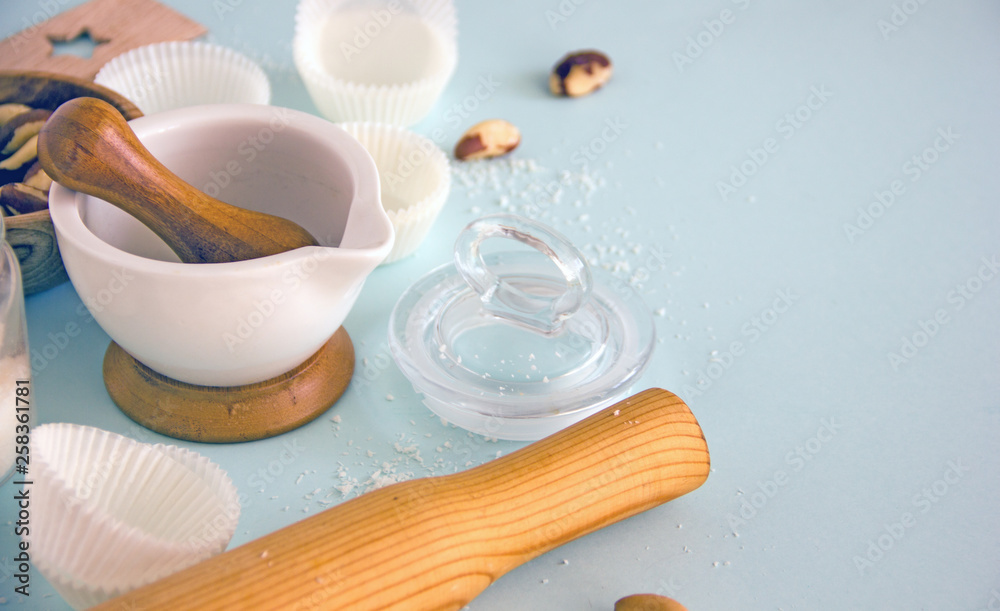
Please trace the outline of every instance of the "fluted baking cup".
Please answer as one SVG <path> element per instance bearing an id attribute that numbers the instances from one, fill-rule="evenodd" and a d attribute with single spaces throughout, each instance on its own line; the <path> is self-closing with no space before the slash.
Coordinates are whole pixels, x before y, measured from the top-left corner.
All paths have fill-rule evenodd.
<path id="1" fill-rule="evenodd" d="M 390 263 L 409 256 L 420 246 L 443 207 L 449 194 L 451 178 L 448 159 L 444 152 L 430 140 L 404 128 L 385 124 L 350 122 L 341 125 L 367 149 L 375 161 L 379 175 L 382 204 L 393 224 L 396 236 L 393 248 L 382 264 Z"/>
<path id="2" fill-rule="evenodd" d="M 104 430 L 72 424 L 46 424 L 34 430 L 30 444 L 34 477 L 32 527 L 28 537 L 36 566 L 62 596 L 76 609 L 88 607 L 146 584 L 194 564 L 225 549 L 235 530 L 240 508 L 235 487 L 222 469 L 198 453 L 174 446 L 145 444 Z"/>
<path id="3" fill-rule="evenodd" d="M 416 123 L 428 114 L 454 72 L 457 61 L 457 22 L 452 0 L 430 0 L 353 2 L 349 0 L 301 0 L 297 9 L 293 49 L 296 66 L 316 106 L 323 115 L 334 121 L 366 121 L 406 126 Z"/>
<path id="4" fill-rule="evenodd" d="M 178 42 L 174 41 L 148 45 L 136 48 L 116 57 L 103 66 L 95 78 L 95 82 L 119 92 L 134 103 L 146 114 L 187 106 L 223 103 L 243 103 L 266 104 L 270 103 L 271 91 L 268 79 L 261 67 L 247 57 L 228 48 L 204 42 Z"/>

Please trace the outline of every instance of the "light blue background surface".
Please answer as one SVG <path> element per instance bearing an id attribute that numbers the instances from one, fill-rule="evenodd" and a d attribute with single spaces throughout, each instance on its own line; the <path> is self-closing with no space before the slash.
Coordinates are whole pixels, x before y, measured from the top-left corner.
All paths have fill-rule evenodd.
<path id="1" fill-rule="evenodd" d="M 459 2 L 460 60 L 456 74 L 431 115 L 415 131 L 446 130 L 445 149 L 474 121 L 502 116 L 521 128 L 524 142 L 514 154 L 547 169 L 518 179 L 545 183 L 561 171 L 581 172 L 580 147 L 604 148 L 586 170 L 605 182 L 577 208 L 572 191 L 542 216 L 640 292 L 655 310 L 659 339 L 654 360 L 639 386 L 672 389 L 687 401 L 704 428 L 715 467 L 705 486 L 685 497 L 555 550 L 505 576 L 471 604 L 470 610 L 610 610 L 618 597 L 637 592 L 667 593 L 694 609 L 982 609 L 1000 606 L 1000 325 L 1000 275 L 983 261 L 1000 262 L 1000 173 L 996 168 L 1000 146 L 1000 4 L 988 1 L 777 2 L 765 0 L 657 3 L 552 0 L 545 2 Z M 456 185 L 446 208 L 418 255 L 373 273 L 346 325 L 355 342 L 359 365 L 352 388 L 327 416 L 277 439 L 231 446 L 185 444 L 221 463 L 247 498 L 234 546 L 315 513 L 343 469 L 362 482 L 389 461 L 397 472 L 420 476 L 454 471 L 520 447 L 521 443 L 484 441 L 443 425 L 426 410 L 387 355 L 386 325 L 390 308 L 405 287 L 447 258 L 458 229 L 482 214 L 501 211 L 499 192 Z M 70 420 L 154 441 L 171 441 L 134 426 L 109 402 L 99 369 L 108 338 L 96 324 L 84 324 L 76 312 L 80 299 L 68 284 L 27 300 L 32 349 L 40 351 L 72 321 L 84 329 L 35 375 L 34 388 L 42 422 Z M 247 53 L 262 63 L 273 81 L 273 103 L 316 112 L 292 64 L 293 3 L 213 2 L 169 2 L 210 29 L 209 39 Z M 547 94 L 547 72 L 565 51 L 591 47 L 606 51 L 616 65 L 612 82 L 596 95 L 573 101 Z M 2 594 L 11 608 L 65 608 L 37 573 L 29 601 L 13 595 L 8 562 L 1 563 Z M 894 204 L 857 235 L 844 230 L 895 180 L 903 187 Z M 718 186 L 768 141 L 771 152 L 746 183 L 724 198 Z M 1 1 L 0 36 L 12 34 L 44 3 Z M 938 312 L 946 322 L 904 363 L 889 360 Z M 691 62 L 677 60 L 725 9 L 729 23 Z M 913 13 L 894 31 L 879 30 L 904 5 Z M 0 536 L 0 557 L 11 557 L 16 541 L 7 527 Z M 498 83 L 489 96 L 473 97 L 482 78 Z M 14 512 L 9 483 L 0 498 L 3 516 Z M 613 140 L 600 141 L 608 120 L 622 129 Z M 935 160 L 917 175 L 911 158 L 924 155 Z M 767 312 L 782 294 L 790 296 L 782 314 Z M 743 353 L 728 357 L 731 342 L 742 342 Z M 289 465 L 280 461 L 287 447 L 296 449 Z M 793 130 L 787 112 L 806 118 Z M 909 512 L 912 526 L 895 527 Z M 866 557 L 880 541 L 887 550 Z"/>

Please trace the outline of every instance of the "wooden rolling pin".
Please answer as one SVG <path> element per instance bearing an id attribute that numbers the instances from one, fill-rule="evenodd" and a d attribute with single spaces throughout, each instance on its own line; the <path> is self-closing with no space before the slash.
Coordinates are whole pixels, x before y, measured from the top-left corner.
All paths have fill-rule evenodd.
<path id="1" fill-rule="evenodd" d="M 165 241 L 184 263 L 213 263 L 252 259 L 319 243 L 307 231 L 291 221 L 275 216 L 245 209 L 216 200 L 185 182 L 162 165 L 139 141 L 120 113 L 110 104 L 95 98 L 78 98 L 65 102 L 49 117 L 39 134 L 38 158 L 43 169 L 52 179 L 68 188 L 101 198 L 133 215 Z"/>
<path id="2" fill-rule="evenodd" d="M 407 611 L 460 609 L 495 580 L 517 566 L 571 540 L 690 492 L 706 481 L 710 464 L 707 446 L 698 423 L 686 405 L 668 390 L 650 389 L 625 400 L 547 438 L 478 467 L 459 473 L 398 483 L 361 496 L 103 604 L 96 609 L 326 609 L 360 611 L 389 609 Z"/>

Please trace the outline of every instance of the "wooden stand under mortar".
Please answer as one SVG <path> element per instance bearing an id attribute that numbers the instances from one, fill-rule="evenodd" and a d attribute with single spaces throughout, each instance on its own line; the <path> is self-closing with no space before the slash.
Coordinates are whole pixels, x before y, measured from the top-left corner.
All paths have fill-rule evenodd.
<path id="1" fill-rule="evenodd" d="M 353 345 L 347 332 L 342 326 L 321 349 L 300 366 L 282 375 L 260 383 L 231 387 L 199 386 L 178 381 L 159 374 L 137 360 L 113 341 L 106 352 L 103 367 L 105 385 L 113 401 L 130 418 L 142 426 L 171 437 L 192 441 L 217 443 L 250 441 L 278 435 L 310 422 L 330 408 L 345 391 L 352 377 L 355 359 Z"/>

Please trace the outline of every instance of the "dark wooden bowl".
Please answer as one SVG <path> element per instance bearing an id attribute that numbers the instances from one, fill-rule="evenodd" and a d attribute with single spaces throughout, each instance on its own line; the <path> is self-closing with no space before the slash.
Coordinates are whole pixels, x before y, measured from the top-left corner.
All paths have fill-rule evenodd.
<path id="1" fill-rule="evenodd" d="M 43 291 L 65 282 L 68 278 L 61 259 L 50 215 L 47 209 L 27 214 L 5 217 L 7 239 L 19 258 L 25 295 Z M 109 102 L 129 120 L 143 115 L 131 101 L 111 89 L 74 77 L 44 72 L 0 71 L 0 103 L 16 102 L 39 108 L 54 110 L 65 101 L 80 97 L 94 97 Z"/>

